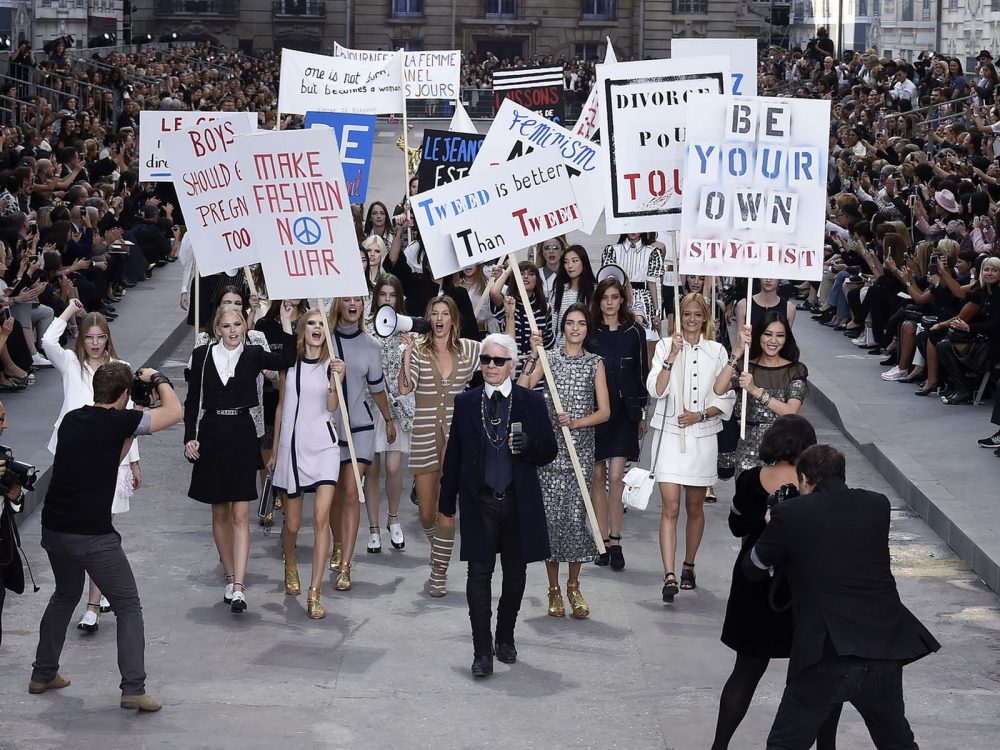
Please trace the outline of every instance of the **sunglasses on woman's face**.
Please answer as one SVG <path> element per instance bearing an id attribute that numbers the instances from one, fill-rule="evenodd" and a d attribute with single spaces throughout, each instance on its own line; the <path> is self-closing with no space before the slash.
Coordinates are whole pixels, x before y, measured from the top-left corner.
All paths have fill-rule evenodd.
<path id="1" fill-rule="evenodd" d="M 479 358 L 481 365 L 485 366 L 491 363 L 498 368 L 503 366 L 512 361 L 510 357 L 491 356 L 489 355 L 481 354 Z"/>

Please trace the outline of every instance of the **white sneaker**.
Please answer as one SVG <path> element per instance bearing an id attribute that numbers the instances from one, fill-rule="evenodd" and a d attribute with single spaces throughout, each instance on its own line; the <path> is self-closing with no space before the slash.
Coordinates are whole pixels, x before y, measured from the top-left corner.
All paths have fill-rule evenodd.
<path id="1" fill-rule="evenodd" d="M 388 528 L 390 533 L 390 538 L 392 545 L 395 549 L 403 549 L 405 546 L 405 539 L 400 523 L 391 523 Z"/>
<path id="2" fill-rule="evenodd" d="M 375 531 L 370 534 L 367 549 L 368 553 L 380 553 L 382 546 L 380 532 Z"/>
<path id="3" fill-rule="evenodd" d="M 111 611 L 111 607 L 110 603 L 107 598 L 102 595 L 100 599 L 100 609 L 102 613 L 105 613 Z"/>
<path id="4" fill-rule="evenodd" d="M 92 611 L 88 608 L 82 618 L 77 627 L 80 630 L 92 633 L 97 631 L 99 627 L 99 621 L 98 614 Z"/>
<path id="5" fill-rule="evenodd" d="M 896 381 L 904 379 L 907 375 L 907 371 L 902 369 L 897 366 L 886 372 L 881 374 L 880 377 L 885 381 Z"/>
<path id="6" fill-rule="evenodd" d="M 52 363 L 39 352 L 36 352 L 32 357 L 32 364 L 36 367 L 41 367 L 46 368 L 53 367 Z"/>

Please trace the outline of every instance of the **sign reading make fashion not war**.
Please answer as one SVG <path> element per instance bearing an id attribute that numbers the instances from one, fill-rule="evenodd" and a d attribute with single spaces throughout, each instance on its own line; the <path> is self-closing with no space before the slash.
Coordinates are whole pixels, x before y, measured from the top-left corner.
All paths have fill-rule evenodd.
<path id="1" fill-rule="evenodd" d="M 208 275 L 259 262 L 259 251 L 247 222 L 250 212 L 246 191 L 250 169 L 238 160 L 234 147 L 236 137 L 254 131 L 247 119 L 221 119 L 203 122 L 192 127 L 164 134 L 161 140 L 163 149 L 170 154 L 173 182 L 191 239 L 199 274 Z"/>
<path id="2" fill-rule="evenodd" d="M 685 274 L 821 280 L 822 272 L 828 154 L 827 127 L 830 114 L 830 101 L 753 97 L 703 96 L 688 109 L 687 127 L 692 136 L 688 142 L 684 187 L 680 263 Z"/>
<path id="3" fill-rule="evenodd" d="M 517 104 L 510 98 L 503 102 L 492 124 L 473 167 L 473 173 L 536 151 L 549 151 L 565 163 L 581 213 L 584 232 L 592 233 L 603 210 L 603 163 L 599 154 L 600 146 Z"/>
<path id="4" fill-rule="evenodd" d="M 556 236 L 583 227 L 580 212 L 564 162 L 553 151 L 540 151 L 414 196 L 410 201 L 434 276 L 442 277 L 474 264 L 488 261 Z"/>
<path id="5" fill-rule="evenodd" d="M 278 111 L 282 113 L 303 115 L 310 111 L 333 111 L 358 114 L 389 114 L 402 112 L 405 103 L 402 78 L 402 56 L 398 53 L 389 53 L 385 59 L 373 61 L 334 57 L 283 49 L 279 83 Z"/>
<path id="6" fill-rule="evenodd" d="M 563 69 L 557 66 L 553 67 L 495 71 L 492 76 L 494 96 L 494 106 L 497 111 L 505 99 L 510 99 L 532 111 L 540 114 L 547 119 L 560 123 L 565 122 L 565 104 L 564 100 L 565 82 Z"/>
<path id="7" fill-rule="evenodd" d="M 486 136 L 475 134 L 436 130 L 425 130 L 420 150 L 420 160 L 417 172 L 419 187 L 421 192 L 461 179 L 467 176 Z"/>
<path id="8" fill-rule="evenodd" d="M 757 96 L 757 70 L 758 52 L 756 39 L 721 38 L 703 38 L 685 37 L 671 39 L 671 58 L 682 58 L 721 55 L 728 56 L 730 61 L 730 87 L 727 93 L 733 96 Z"/>
<path id="9" fill-rule="evenodd" d="M 246 173 L 248 202 L 251 212 L 247 222 L 255 241 L 259 241 L 260 259 L 270 298 L 277 299 L 365 295 L 368 291 L 358 249 L 358 244 L 337 143 L 332 130 L 324 127 L 301 130 L 261 132 L 236 138 L 235 152 Z"/>
<path id="10" fill-rule="evenodd" d="M 600 94 L 599 115 L 607 177 L 605 181 L 605 219 L 608 233 L 644 232 L 679 228 L 680 222 L 686 119 L 689 99 L 695 95 L 722 94 L 728 87 L 729 63 L 725 56 L 618 63 L 597 66 L 597 84 Z"/>
<path id="11" fill-rule="evenodd" d="M 360 204 L 366 201 L 367 191 L 376 133 L 376 117 L 372 115 L 360 115 L 335 112 L 307 112 L 305 118 L 305 128 L 326 127 L 333 129 L 339 148 L 341 161 L 350 202 Z"/>
<path id="12" fill-rule="evenodd" d="M 460 96 L 461 52 L 457 50 L 444 51 L 403 51 L 403 65 L 402 72 L 405 98 L 410 99 L 444 99 L 455 100 Z M 334 56 L 357 60 L 378 61 L 384 60 L 394 53 L 382 50 L 376 51 L 349 49 L 335 42 Z"/>
<path id="13" fill-rule="evenodd" d="M 170 182 L 174 177 L 163 142 L 164 135 L 207 122 L 234 122 L 238 133 L 257 128 L 257 113 L 247 112 L 144 111 L 140 111 L 139 146 L 140 159 L 139 166 L 139 181 Z"/>

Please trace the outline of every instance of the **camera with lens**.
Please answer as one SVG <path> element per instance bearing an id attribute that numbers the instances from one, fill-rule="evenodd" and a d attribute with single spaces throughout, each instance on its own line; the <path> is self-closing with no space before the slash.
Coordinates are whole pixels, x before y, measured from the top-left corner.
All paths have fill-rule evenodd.
<path id="1" fill-rule="evenodd" d="M 159 385 L 163 383 L 171 385 L 171 381 L 160 372 L 155 371 L 150 382 L 146 382 L 140 379 L 139 375 L 139 371 L 136 371 L 133 381 L 130 396 L 131 401 L 136 405 L 148 408 L 152 406 L 154 399 L 154 395 Z"/>
<path id="2" fill-rule="evenodd" d="M 800 495 L 797 485 L 790 483 L 783 485 L 773 492 L 767 499 L 767 507 L 770 509 L 781 503 L 799 496 Z"/>
<path id="3" fill-rule="evenodd" d="M 5 496 L 14 486 L 20 486 L 25 491 L 33 491 L 37 476 L 36 466 L 15 460 L 12 449 L 6 446 L 0 445 L 0 460 L 5 461 L 5 471 L 0 480 L 0 495 Z"/>

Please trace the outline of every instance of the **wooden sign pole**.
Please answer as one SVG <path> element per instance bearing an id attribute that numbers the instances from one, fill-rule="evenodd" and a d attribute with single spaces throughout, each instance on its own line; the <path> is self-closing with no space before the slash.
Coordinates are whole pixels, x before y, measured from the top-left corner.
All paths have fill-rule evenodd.
<path id="1" fill-rule="evenodd" d="M 493 290 L 499 281 L 499 277 L 495 278 L 491 278 L 481 297 L 474 308 L 474 314 L 477 319 L 480 311 Z M 501 267 L 507 260 L 507 258 L 503 258 L 498 263 Z"/>
<path id="2" fill-rule="evenodd" d="M 200 275 L 196 260 L 194 263 L 194 274 L 193 297 L 195 298 L 188 303 L 194 305 L 194 331 L 195 345 L 197 345 L 198 336 L 201 330 L 201 324 L 200 313 L 201 309 L 200 290 L 201 286 Z"/>
<path id="3" fill-rule="evenodd" d="M 672 263 L 673 271 L 674 315 L 674 330 L 670 333 L 683 332 L 681 317 L 681 307 L 679 277 L 678 248 L 678 234 L 677 230 L 671 230 L 673 253 L 673 259 Z M 680 406 L 682 410 L 686 409 L 683 396 L 684 390 L 684 350 L 682 349 L 678 356 L 674 370 L 671 375 L 672 379 L 676 378 L 679 385 L 678 392 L 682 394 Z M 686 437 L 685 430 L 681 429 L 679 439 L 681 453 L 686 452 Z"/>
<path id="4" fill-rule="evenodd" d="M 410 195 L 409 190 L 410 175 L 409 170 L 408 125 L 407 99 L 404 97 L 403 105 L 402 122 L 403 133 L 402 134 L 403 145 L 404 175 L 404 209 L 406 218 L 410 219 L 409 199 Z M 412 231 L 409 221 L 407 224 L 407 245 L 412 244 Z M 402 48 L 399 54 L 403 54 Z"/>
<path id="5" fill-rule="evenodd" d="M 753 286 L 753 278 L 747 278 L 747 292 L 745 310 L 745 319 L 741 325 L 750 327 L 751 321 Z M 741 399 L 741 407 L 740 440 L 746 439 L 746 424 L 747 416 L 748 394 L 746 390 L 742 388 Z M 750 350 L 749 344 L 744 351 L 743 372 L 749 372 Z"/>
<path id="6" fill-rule="evenodd" d="M 345 400 L 342 385 L 339 377 L 334 373 L 333 383 L 336 390 L 351 461 L 359 496 L 360 503 L 364 504 L 366 501 L 350 424 L 348 404 Z M 331 360 L 336 355 L 333 345 L 333 338 L 328 314 L 324 312 L 321 316 L 329 354 Z M 316 305 L 321 311 L 325 310 L 324 301 L 317 298 Z"/>
<path id="7" fill-rule="evenodd" d="M 590 489 L 585 480 L 570 430 L 567 426 L 562 426 L 562 433 L 574 471 L 591 527 L 595 542 L 599 552 L 604 555 L 606 549 L 590 496 Z M 539 361 L 542 366 L 554 407 L 557 414 L 563 410 L 555 380 L 544 348 L 538 349 Z M 538 333 L 538 327 L 524 283 L 520 273 L 514 273 L 515 279 L 532 334 Z M 508 261 L 513 268 L 518 264 L 516 254 L 511 253 Z"/>
<path id="8" fill-rule="evenodd" d="M 258 292 L 252 273 L 250 266 L 245 266 L 243 270 L 244 270 L 245 276 L 248 286 L 249 291 L 252 296 L 258 296 Z"/>

